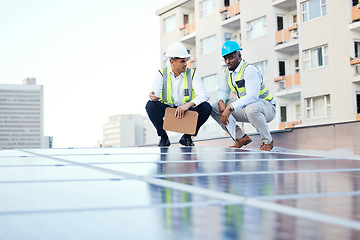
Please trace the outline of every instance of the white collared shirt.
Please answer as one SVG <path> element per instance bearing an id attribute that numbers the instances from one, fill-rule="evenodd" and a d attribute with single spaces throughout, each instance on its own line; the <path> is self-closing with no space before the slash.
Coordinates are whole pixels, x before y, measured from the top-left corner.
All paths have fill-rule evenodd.
<path id="1" fill-rule="evenodd" d="M 179 106 L 183 105 L 184 93 L 184 73 L 181 73 L 177 78 L 170 67 L 170 73 L 172 84 L 172 96 L 174 99 L 174 105 Z M 203 81 L 199 76 L 195 70 L 192 83 L 192 87 L 195 93 L 195 97 L 192 101 L 196 106 L 204 102 L 209 100 L 209 95 L 204 86 Z M 163 77 L 159 71 L 158 71 L 155 77 L 152 88 L 156 96 L 161 97 L 160 94 L 163 89 Z"/>
<path id="2" fill-rule="evenodd" d="M 252 65 L 248 65 L 245 69 L 244 74 L 245 83 L 246 95 L 233 102 L 232 105 L 235 111 L 242 109 L 248 105 L 258 100 L 259 96 L 262 79 L 261 75 L 259 71 L 256 67 Z M 226 67 L 221 76 L 220 84 L 218 90 L 218 101 L 222 99 L 224 103 L 229 99 L 231 90 L 225 78 L 225 73 Z M 241 59 L 240 63 L 237 67 L 232 73 L 232 81 L 235 86 L 235 81 L 238 74 L 245 61 Z M 272 104 L 276 104 L 275 99 L 271 101 Z"/>

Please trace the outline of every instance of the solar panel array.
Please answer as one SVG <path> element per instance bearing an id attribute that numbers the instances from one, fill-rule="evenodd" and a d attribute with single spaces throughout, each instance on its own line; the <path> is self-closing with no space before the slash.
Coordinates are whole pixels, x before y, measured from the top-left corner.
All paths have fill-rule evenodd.
<path id="1" fill-rule="evenodd" d="M 33 239 L 174 239 L 348 239 L 360 239 L 360 160 L 312 156 L 275 152 L 266 152 L 218 147 L 177 147 L 161 148 L 102 148 L 0 150 L 0 240 Z"/>

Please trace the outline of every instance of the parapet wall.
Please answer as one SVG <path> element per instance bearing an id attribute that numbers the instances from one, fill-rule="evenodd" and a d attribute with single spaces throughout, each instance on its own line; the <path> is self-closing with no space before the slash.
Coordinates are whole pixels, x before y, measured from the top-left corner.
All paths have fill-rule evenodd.
<path id="1" fill-rule="evenodd" d="M 338 153 L 345 152 L 347 156 L 353 155 L 360 156 L 360 121 L 355 121 L 353 122 L 349 122 L 329 124 L 308 126 L 291 128 L 271 132 L 274 142 L 274 149 L 278 148 L 299 151 L 310 151 L 329 154 L 337 149 Z M 195 137 L 195 146 L 228 146 L 233 145 L 233 141 L 228 137 L 219 138 L 198 140 Z M 258 148 L 261 143 L 259 134 L 255 133 L 253 134 L 249 134 L 253 141 L 244 148 Z"/>

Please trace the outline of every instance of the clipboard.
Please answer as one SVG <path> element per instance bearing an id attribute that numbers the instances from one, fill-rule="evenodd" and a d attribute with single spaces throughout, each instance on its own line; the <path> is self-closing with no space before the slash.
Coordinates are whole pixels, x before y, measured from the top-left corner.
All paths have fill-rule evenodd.
<path id="1" fill-rule="evenodd" d="M 196 131 L 197 122 L 198 118 L 198 112 L 193 111 L 189 110 L 185 112 L 184 117 L 180 119 L 176 117 L 175 116 L 175 112 L 176 108 L 167 107 L 165 111 L 163 127 L 164 130 L 193 135 Z"/>

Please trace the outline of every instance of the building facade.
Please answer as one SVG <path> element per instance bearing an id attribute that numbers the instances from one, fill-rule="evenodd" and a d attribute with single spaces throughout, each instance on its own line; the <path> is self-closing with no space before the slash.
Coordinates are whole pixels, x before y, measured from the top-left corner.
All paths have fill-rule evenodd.
<path id="1" fill-rule="evenodd" d="M 0 84 L 0 148 L 6 149 L 23 148 L 40 148 L 44 147 L 44 137 L 43 130 L 44 126 L 43 115 L 43 85 L 36 85 L 36 78 L 28 78 L 23 80 L 23 85 L 4 84 Z"/>
<path id="2" fill-rule="evenodd" d="M 121 115 L 110 116 L 107 123 L 103 124 L 103 142 L 102 147 L 123 147 L 144 145 L 144 138 L 145 140 L 144 131 L 144 116 L 137 114 Z"/>
<path id="3" fill-rule="evenodd" d="M 245 60 L 255 65 L 262 73 L 265 84 L 277 100 L 277 117 L 268 125 L 271 130 L 283 129 L 287 127 L 302 126 L 360 120 L 360 6 L 356 0 L 267 0 L 179 0 L 155 12 L 160 18 L 161 59 L 163 59 L 166 48 L 171 42 L 180 41 L 186 46 L 192 56 L 187 65 L 196 69 L 204 81 L 205 86 L 211 94 L 211 103 L 216 102 L 216 90 L 225 64 L 221 56 L 221 47 L 225 40 L 235 40 L 243 47 L 242 56 Z M 245 131 L 255 130 L 248 124 L 244 124 Z M 161 62 L 161 67 L 165 66 L 166 62 Z M 216 129 L 209 126 L 210 131 Z"/>

